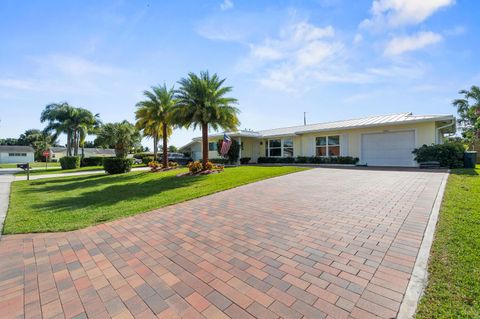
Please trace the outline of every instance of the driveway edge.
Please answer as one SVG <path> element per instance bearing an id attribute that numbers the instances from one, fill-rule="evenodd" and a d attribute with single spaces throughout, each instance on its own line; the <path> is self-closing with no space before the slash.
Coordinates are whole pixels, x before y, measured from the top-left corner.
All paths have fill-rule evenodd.
<path id="1" fill-rule="evenodd" d="M 419 301 L 428 282 L 428 263 L 430 252 L 434 237 L 437 222 L 449 174 L 448 172 L 444 177 L 442 181 L 434 203 L 419 251 L 417 257 L 412 274 L 403 299 L 400 308 L 397 318 L 402 319 L 409 319 L 414 317 Z"/>
<path id="2" fill-rule="evenodd" d="M 0 175 L 0 238 L 2 237 L 4 224 L 8 210 L 10 197 L 11 183 L 12 183 L 14 179 L 13 175 L 6 174 L 4 175 Z"/>

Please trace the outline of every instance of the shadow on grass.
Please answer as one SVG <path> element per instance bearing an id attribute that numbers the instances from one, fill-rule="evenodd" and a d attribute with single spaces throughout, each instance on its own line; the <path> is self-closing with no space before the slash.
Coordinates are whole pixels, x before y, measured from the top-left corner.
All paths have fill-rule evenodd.
<path id="1" fill-rule="evenodd" d="M 57 211 L 73 211 L 90 207 L 94 208 L 103 207 L 107 207 L 123 201 L 134 201 L 156 196 L 160 196 L 164 192 L 179 188 L 186 187 L 204 180 L 198 177 L 184 177 L 180 178 L 174 175 L 150 179 L 142 180 L 140 175 L 148 174 L 150 173 L 140 173 L 142 174 L 110 176 L 108 178 L 95 176 L 86 177 L 82 178 L 83 181 L 78 182 L 78 177 L 74 182 L 65 184 L 65 180 L 62 180 L 63 184 L 44 187 L 38 192 L 61 191 L 69 191 L 81 188 L 92 188 L 92 190 L 81 193 L 77 195 L 63 197 L 44 201 L 41 203 L 34 205 L 36 209 L 50 213 Z M 110 185 L 100 189 L 95 189 L 100 183 Z"/>
<path id="2" fill-rule="evenodd" d="M 463 175 L 478 176 L 479 174 L 480 169 L 467 169 L 464 168 L 460 169 L 453 169 L 451 170 L 451 174 L 458 175 Z"/>

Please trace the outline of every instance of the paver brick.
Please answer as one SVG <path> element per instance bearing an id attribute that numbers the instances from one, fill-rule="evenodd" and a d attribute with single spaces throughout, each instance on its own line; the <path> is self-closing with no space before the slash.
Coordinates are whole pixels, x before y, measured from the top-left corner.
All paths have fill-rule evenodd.
<path id="1" fill-rule="evenodd" d="M 124 219 L 64 233 L 6 235 L 0 239 L 0 307 L 7 318 L 195 318 L 316 318 L 388 318 L 396 316 L 408 284 L 429 217 L 431 208 L 444 174 L 415 171 L 314 169 L 251 184 Z"/>

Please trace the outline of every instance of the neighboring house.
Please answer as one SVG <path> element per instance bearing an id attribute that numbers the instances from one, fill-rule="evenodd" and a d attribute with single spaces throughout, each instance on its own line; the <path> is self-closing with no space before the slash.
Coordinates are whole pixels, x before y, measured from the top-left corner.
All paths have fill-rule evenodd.
<path id="1" fill-rule="evenodd" d="M 0 146 L 0 163 L 23 163 L 34 162 L 34 149 L 29 146 Z"/>
<path id="2" fill-rule="evenodd" d="M 414 115 L 410 113 L 397 114 L 313 124 L 257 131 L 240 131 L 226 134 L 238 141 L 241 145 L 240 157 L 250 157 L 252 162 L 256 162 L 259 157 L 335 156 L 347 156 L 358 157 L 361 164 L 372 166 L 403 166 L 410 167 L 417 166 L 412 153 L 413 149 L 423 145 L 438 144 L 443 143 L 444 135 L 448 133 L 452 134 L 456 132 L 455 118 L 451 115 Z M 196 137 L 188 144 L 180 148 L 180 152 L 188 153 L 196 160 L 201 159 L 202 150 L 201 137 Z M 209 158 L 219 158 L 216 148 L 216 142 L 223 137 L 223 133 L 209 136 Z"/>
<path id="3" fill-rule="evenodd" d="M 115 150 L 113 149 L 91 148 L 84 148 L 84 157 L 111 157 L 115 156 Z M 59 161 L 59 159 L 65 156 L 66 156 L 66 147 L 51 147 L 50 150 L 50 155 L 51 153 L 50 160 L 53 161 Z M 80 148 L 79 150 L 79 156 L 83 155 L 82 154 L 82 150 Z"/>

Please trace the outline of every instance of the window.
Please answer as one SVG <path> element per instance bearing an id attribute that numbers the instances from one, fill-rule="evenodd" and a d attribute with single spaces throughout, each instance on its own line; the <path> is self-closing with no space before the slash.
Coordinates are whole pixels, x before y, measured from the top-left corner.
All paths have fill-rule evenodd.
<path id="1" fill-rule="evenodd" d="M 293 147 L 293 139 L 291 138 L 285 138 L 287 139 L 283 139 L 283 157 L 293 157 L 293 152 L 294 154 Z"/>
<path id="2" fill-rule="evenodd" d="M 266 156 L 269 157 L 292 157 L 293 155 L 293 139 L 291 138 L 287 138 L 283 139 L 274 139 L 268 140 L 266 152 Z"/>
<path id="3" fill-rule="evenodd" d="M 25 153 L 9 153 L 9 157 L 25 157 L 28 155 Z"/>
<path id="4" fill-rule="evenodd" d="M 339 134 L 334 136 L 327 136 L 317 137 L 316 140 L 316 156 L 339 156 L 340 154 L 340 138 Z"/>
<path id="5" fill-rule="evenodd" d="M 209 142 L 209 151 L 217 151 L 217 143 L 215 142 Z"/>

